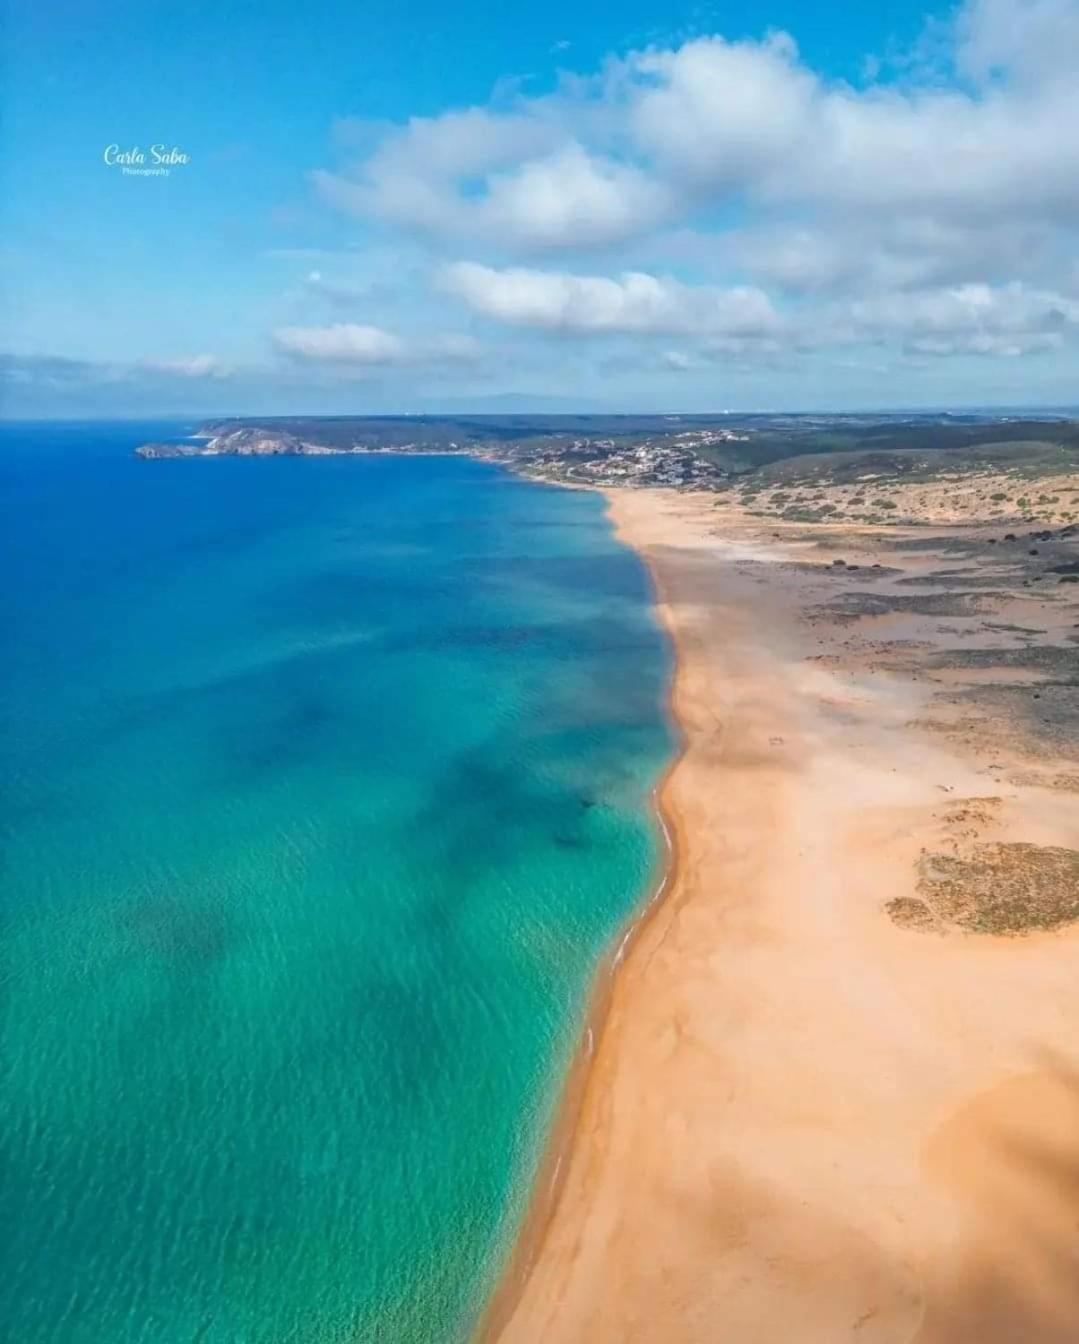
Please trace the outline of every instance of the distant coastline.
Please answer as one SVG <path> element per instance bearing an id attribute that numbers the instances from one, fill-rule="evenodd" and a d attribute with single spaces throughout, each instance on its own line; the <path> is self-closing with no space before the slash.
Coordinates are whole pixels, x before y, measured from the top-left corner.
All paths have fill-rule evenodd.
<path id="1" fill-rule="evenodd" d="M 514 417 L 466 420 L 449 419 L 420 424 L 412 420 L 309 420 L 275 425 L 263 423 L 211 422 L 185 441 L 150 442 L 136 449 L 136 456 L 146 460 L 201 457 L 353 456 L 390 454 L 467 456 L 508 466 L 525 477 L 565 484 L 599 486 L 612 483 L 666 484 L 709 488 L 721 485 L 728 471 L 716 461 L 702 454 L 702 450 L 743 442 L 746 435 L 717 422 L 715 417 L 664 417 Z"/>
<path id="2" fill-rule="evenodd" d="M 139 458 L 334 456 L 384 454 L 463 455 L 505 466 L 524 477 L 568 485 L 670 487 L 723 494 L 733 489 L 756 491 L 801 475 L 807 485 L 829 485 L 839 481 L 933 478 L 945 472 L 982 475 L 1011 471 L 1047 475 L 1075 469 L 1079 456 L 1079 420 L 979 415 L 925 414 L 913 415 L 524 415 L 453 417 L 320 417 L 210 421 L 185 439 L 149 442 L 135 450 Z M 813 493 L 790 501 L 783 515 L 796 521 L 818 521 L 830 511 L 828 497 Z M 854 517 L 863 522 L 891 521 L 865 506 Z"/>

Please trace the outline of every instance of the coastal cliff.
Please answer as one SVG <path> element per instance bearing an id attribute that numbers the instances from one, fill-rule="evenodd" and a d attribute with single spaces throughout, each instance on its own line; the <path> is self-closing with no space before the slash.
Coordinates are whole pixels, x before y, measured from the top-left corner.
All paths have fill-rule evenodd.
<path id="1" fill-rule="evenodd" d="M 228 455 L 241 456 L 320 455 L 339 453 L 349 450 L 306 442 L 285 431 L 253 427 L 231 428 L 212 433 L 212 427 L 206 427 L 211 431 L 209 437 L 203 440 L 188 442 L 155 442 L 142 445 L 135 450 L 135 456 L 146 459 L 179 458 Z"/>

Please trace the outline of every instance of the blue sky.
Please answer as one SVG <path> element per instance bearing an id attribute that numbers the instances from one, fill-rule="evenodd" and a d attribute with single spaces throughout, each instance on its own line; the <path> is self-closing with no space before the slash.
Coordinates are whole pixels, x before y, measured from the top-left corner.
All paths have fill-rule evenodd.
<path id="1" fill-rule="evenodd" d="M 1079 319 L 1079 138 L 1061 129 L 1079 123 L 1079 0 L 978 0 L 936 11 L 896 0 L 858 7 L 828 2 L 758 5 L 555 4 L 494 12 L 485 4 L 118 3 L 114 0 L 5 0 L 2 166 L 4 413 L 10 416 L 398 411 L 520 405 L 638 410 L 1074 403 Z M 154 177 L 104 162 L 105 148 L 178 147 L 190 160 Z"/>

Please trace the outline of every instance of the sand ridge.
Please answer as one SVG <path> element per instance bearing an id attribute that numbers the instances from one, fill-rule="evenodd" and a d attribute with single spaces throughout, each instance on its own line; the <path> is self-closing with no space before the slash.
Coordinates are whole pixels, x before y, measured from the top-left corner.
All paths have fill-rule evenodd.
<path id="1" fill-rule="evenodd" d="M 889 917 L 888 903 L 916 898 L 919 864 L 929 852 L 963 855 L 972 844 L 1079 847 L 1079 802 L 1052 734 L 1031 761 L 1008 739 L 938 705 L 932 651 L 968 622 L 974 647 L 988 618 L 930 603 L 923 611 L 837 613 L 833 597 L 861 588 L 873 563 L 886 590 L 940 564 L 940 555 L 877 554 L 870 538 L 833 535 L 858 574 L 827 575 L 818 545 L 780 527 L 778 536 L 708 497 L 639 489 L 608 492 L 614 524 L 649 563 L 679 656 L 672 703 L 688 744 L 661 797 L 680 855 L 673 883 L 615 975 L 564 1170 L 561 1193 L 520 1296 L 497 1334 L 507 1344 L 591 1341 L 762 1344 L 1073 1342 L 1079 1335 L 1079 1053 L 1073 1028 L 1079 1014 L 1079 932 L 1074 926 L 1011 937 L 926 931 Z"/>

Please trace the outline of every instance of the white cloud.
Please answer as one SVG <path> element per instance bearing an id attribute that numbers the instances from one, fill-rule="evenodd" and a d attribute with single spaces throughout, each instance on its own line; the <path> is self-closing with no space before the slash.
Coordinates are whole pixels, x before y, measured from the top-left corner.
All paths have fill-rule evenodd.
<path id="1" fill-rule="evenodd" d="M 427 232 L 453 232 L 468 226 L 477 206 L 470 190 L 473 184 L 554 152 L 566 137 L 532 110 L 524 115 L 498 115 L 476 108 L 449 112 L 434 118 L 415 118 L 388 133 L 367 158 L 342 175 L 319 170 L 312 175 L 317 188 L 326 200 L 344 211 Z"/>
<path id="2" fill-rule="evenodd" d="M 390 128 L 365 127 L 350 165 L 315 178 L 326 199 L 433 256 L 437 288 L 482 320 L 531 331 L 590 337 L 619 359 L 633 340 L 642 348 L 640 367 L 702 370 L 708 361 L 743 355 L 771 359 L 859 345 L 929 356 L 1015 356 L 1062 349 L 1079 339 L 1079 133 L 1079 0 L 967 0 L 908 61 L 866 62 L 864 84 L 843 83 L 812 67 L 786 33 L 736 42 L 714 35 L 609 59 L 592 75 L 566 76 L 554 91 L 535 98 L 522 94 Z M 418 358 L 411 344 L 397 352 L 343 356 L 351 361 Z"/>
<path id="3" fill-rule="evenodd" d="M 497 269 L 474 263 L 458 263 L 443 269 L 439 283 L 481 316 L 504 324 L 586 336 L 679 334 L 699 338 L 702 352 L 712 356 L 753 353 L 770 355 L 854 344 L 885 343 L 922 354 L 978 354 L 1010 356 L 1055 348 L 1079 330 L 1079 299 L 1014 283 L 994 287 L 983 283 L 882 292 L 779 312 L 764 291 L 750 287 L 693 286 L 641 272 L 626 272 L 615 278 L 516 268 Z M 693 361 L 682 352 L 668 350 L 659 355 L 666 367 L 689 368 Z"/>
<path id="4" fill-rule="evenodd" d="M 1061 134 L 1061 128 L 1079 122 L 1079 80 L 1030 80 L 1031 73 L 1076 66 L 1077 0 L 1008 0 L 1007 11 L 1025 36 L 1012 44 L 1004 37 L 1001 0 L 975 0 L 965 8 L 956 59 L 981 71 L 983 83 L 974 90 L 877 84 L 861 89 L 825 81 L 803 64 L 791 39 L 781 35 L 759 43 L 703 38 L 673 50 L 632 55 L 624 63 L 627 117 L 632 143 L 656 174 L 680 185 L 684 211 L 741 196 L 760 206 L 803 206 L 877 214 L 898 209 L 949 219 L 979 219 L 1071 211 L 1079 202 L 1079 137 Z M 1039 16 L 1033 35 L 1024 23 L 1033 15 Z M 1002 68 L 1015 78 L 989 79 Z"/>
<path id="5" fill-rule="evenodd" d="M 280 328 L 274 332 L 275 345 L 284 353 L 304 359 L 320 362 L 353 365 L 375 365 L 397 362 L 405 356 L 405 345 L 397 336 L 378 327 L 348 323 L 340 323 L 321 327 L 290 327 Z"/>
<path id="6" fill-rule="evenodd" d="M 795 43 L 784 34 L 759 42 L 730 43 L 720 38 L 699 39 L 671 51 L 650 51 L 628 57 L 621 71 L 628 84 L 627 119 L 633 142 L 657 167 L 693 193 L 720 194 L 766 182 L 786 171 L 792 161 L 811 151 L 815 133 L 813 109 L 820 90 L 812 74 L 798 65 Z"/>
<path id="7" fill-rule="evenodd" d="M 731 233 L 725 241 L 731 257 L 760 283 L 794 293 L 873 292 L 1039 277 L 1063 241 L 1047 226 L 1036 221 L 1002 221 L 992 229 L 953 224 L 920 217 L 897 217 L 868 225 L 850 218 L 812 225 L 764 226 Z"/>
<path id="8" fill-rule="evenodd" d="M 509 112 L 476 108 L 415 120 L 387 135 L 368 157 L 342 174 L 318 174 L 322 189 L 338 204 L 366 216 L 446 236 L 486 237 L 512 249 L 603 246 L 741 198 L 760 208 L 796 207 L 884 215 L 899 210 L 952 221 L 1030 218 L 1046 211 L 1063 218 L 1079 206 L 1079 137 L 1065 131 L 1079 122 L 1079 0 L 968 0 L 953 32 L 952 58 L 975 86 L 878 82 L 861 88 L 827 80 L 806 65 L 789 35 L 735 42 L 712 36 L 612 60 L 592 79 L 574 79 L 550 97 L 518 99 Z"/>
<path id="9" fill-rule="evenodd" d="M 661 222 L 672 212 L 673 198 L 669 188 L 639 170 L 613 160 L 589 156 L 579 144 L 572 143 L 543 158 L 530 160 L 515 170 L 490 177 L 487 197 L 469 222 L 470 227 L 490 232 L 493 238 L 508 236 L 532 247 L 587 246 L 617 242 Z"/>
<path id="10" fill-rule="evenodd" d="M 1012 284 L 995 288 L 982 284 L 970 284 L 956 287 L 903 294 L 887 294 L 850 302 L 840 316 L 840 323 L 848 320 L 857 336 L 896 338 L 918 353 L 942 355 L 960 353 L 1014 356 L 1058 346 L 1065 335 L 1079 329 L 1079 302 L 1054 293 Z"/>
<path id="11" fill-rule="evenodd" d="M 750 287 L 723 288 L 687 285 L 641 272 L 625 272 L 617 278 L 515 268 L 501 270 L 474 263 L 461 262 L 445 267 L 440 276 L 442 288 L 462 299 L 473 311 L 502 322 L 551 330 L 588 333 L 728 333 L 749 337 L 771 333 L 781 326 L 780 320 L 764 292 Z"/>
<path id="12" fill-rule="evenodd" d="M 1016 83 L 1031 88 L 1061 79 L 1072 86 L 1070 92 L 1074 98 L 1076 70 L 1079 65 L 1079 11 L 1072 0 L 977 0 L 960 10 L 958 22 L 958 63 L 965 74 L 981 82 L 1004 72 Z"/>
<path id="13" fill-rule="evenodd" d="M 284 354 L 314 363 L 358 367 L 431 362 L 465 362 L 477 360 L 482 352 L 480 344 L 469 335 L 453 333 L 407 342 L 396 334 L 375 326 L 347 323 L 337 323 L 325 326 L 291 327 L 278 328 L 273 334 L 275 346 Z"/>
<path id="14" fill-rule="evenodd" d="M 454 151 L 446 162 L 429 161 L 417 153 L 416 142 L 446 139 L 458 123 L 449 119 L 438 137 L 431 134 L 434 123 L 414 123 L 373 157 L 358 180 L 319 171 L 314 179 L 325 198 L 347 211 L 440 236 L 479 238 L 534 249 L 607 245 L 661 224 L 675 209 L 675 196 L 666 184 L 632 165 L 588 152 L 575 140 L 563 140 L 547 149 L 548 128 L 535 136 L 520 134 L 521 149 L 542 145 L 545 152 L 506 163 L 505 148 L 515 138 L 492 133 L 502 120 L 488 117 L 489 142 L 476 135 L 477 118 L 466 122 L 470 152 Z"/>

